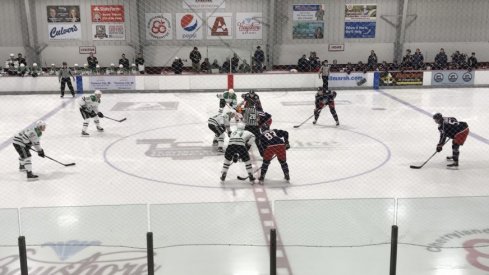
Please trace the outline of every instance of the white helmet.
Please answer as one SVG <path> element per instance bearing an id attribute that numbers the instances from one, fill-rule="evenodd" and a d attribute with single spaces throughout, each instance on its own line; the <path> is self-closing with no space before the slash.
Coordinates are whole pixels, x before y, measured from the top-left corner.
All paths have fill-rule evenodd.
<path id="1" fill-rule="evenodd" d="M 229 89 L 228 93 L 229 92 L 230 93 L 234 93 L 234 89 Z"/>
<path id="2" fill-rule="evenodd" d="M 110 66 L 114 67 L 116 65 L 113 63 L 111 63 Z"/>
<path id="3" fill-rule="evenodd" d="M 123 65 L 121 64 L 120 63 L 119 68 L 123 68 Z"/>
<path id="4" fill-rule="evenodd" d="M 100 65 L 98 64 L 97 63 L 96 68 L 100 68 Z"/>
<path id="5" fill-rule="evenodd" d="M 14 57 L 14 54 L 12 53 L 11 52 L 10 57 Z"/>
<path id="6" fill-rule="evenodd" d="M 37 63 L 33 63 L 33 66 L 38 66 Z"/>
<path id="7" fill-rule="evenodd" d="M 99 90 L 95 90 L 94 95 L 102 95 L 102 92 Z"/>
<path id="8" fill-rule="evenodd" d="M 20 67 L 24 67 L 26 66 L 22 63 L 21 62 Z"/>
<path id="9" fill-rule="evenodd" d="M 42 120 L 40 120 L 35 123 L 36 127 L 37 128 L 46 127 L 46 123 Z"/>
<path id="10" fill-rule="evenodd" d="M 80 66 L 76 63 L 73 65 L 76 67 Z"/>
<path id="11" fill-rule="evenodd" d="M 84 67 L 88 67 L 88 63 L 87 65 L 85 62 Z"/>
<path id="12" fill-rule="evenodd" d="M 55 66 L 54 62 L 52 65 L 51 63 L 51 66 Z"/>

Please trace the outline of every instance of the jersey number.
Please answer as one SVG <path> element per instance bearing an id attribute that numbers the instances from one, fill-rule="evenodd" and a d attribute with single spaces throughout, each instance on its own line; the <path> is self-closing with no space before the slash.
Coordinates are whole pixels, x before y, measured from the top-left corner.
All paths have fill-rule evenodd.
<path id="1" fill-rule="evenodd" d="M 274 131 L 270 131 L 264 134 L 264 136 L 269 140 L 271 140 L 275 137 L 277 137 L 276 133 Z"/>

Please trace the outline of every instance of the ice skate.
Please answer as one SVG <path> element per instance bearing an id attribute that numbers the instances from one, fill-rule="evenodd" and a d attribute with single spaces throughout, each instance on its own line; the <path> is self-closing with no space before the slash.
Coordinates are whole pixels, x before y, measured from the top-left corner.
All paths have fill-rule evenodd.
<path id="1" fill-rule="evenodd" d="M 317 122 L 317 120 L 314 120 L 313 122 L 314 126 Z"/>
<path id="2" fill-rule="evenodd" d="M 339 126 L 340 125 L 339 121 L 336 121 L 336 126 Z"/>
<path id="3" fill-rule="evenodd" d="M 222 184 L 223 182 L 224 184 L 224 182 L 226 178 L 227 173 L 225 172 L 223 172 L 220 178 Z"/>
<path id="4" fill-rule="evenodd" d="M 290 177 L 289 174 L 285 174 L 284 177 L 284 178 L 288 183 L 290 181 Z"/>
<path id="5" fill-rule="evenodd" d="M 88 137 L 89 135 L 86 131 L 82 131 L 81 134 L 82 137 Z"/>
<path id="6" fill-rule="evenodd" d="M 447 165 L 447 168 L 458 168 L 459 164 L 458 165 L 458 161 L 454 161 L 453 163 Z"/>
<path id="7" fill-rule="evenodd" d="M 249 173 L 248 176 L 251 184 L 253 185 L 255 183 L 255 179 L 252 173 Z"/>
<path id="8" fill-rule="evenodd" d="M 264 177 L 261 177 L 260 175 L 259 182 L 257 182 L 261 185 L 264 185 Z"/>
<path id="9" fill-rule="evenodd" d="M 98 126 L 96 128 L 98 132 L 104 132 L 104 129 L 102 127 Z"/>
<path id="10" fill-rule="evenodd" d="M 27 171 L 27 180 L 30 181 L 34 181 L 38 179 L 38 176 L 33 174 L 31 171 Z"/>

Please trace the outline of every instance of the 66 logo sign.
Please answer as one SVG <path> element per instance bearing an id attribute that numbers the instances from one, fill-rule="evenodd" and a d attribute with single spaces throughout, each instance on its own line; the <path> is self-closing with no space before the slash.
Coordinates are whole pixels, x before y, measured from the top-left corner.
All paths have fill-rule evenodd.
<path id="1" fill-rule="evenodd" d="M 171 14 L 167 13 L 146 13 L 146 36 L 147 40 L 171 40 L 173 37 L 172 32 L 173 34 L 172 27 Z"/>

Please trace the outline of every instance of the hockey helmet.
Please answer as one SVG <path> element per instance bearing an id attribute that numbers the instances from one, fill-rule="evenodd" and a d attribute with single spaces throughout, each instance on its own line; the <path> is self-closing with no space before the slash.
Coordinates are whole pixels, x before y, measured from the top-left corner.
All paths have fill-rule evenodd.
<path id="1" fill-rule="evenodd" d="M 100 90 L 95 90 L 94 95 L 99 98 L 101 97 L 102 93 Z"/>
<path id="2" fill-rule="evenodd" d="M 41 131 L 45 130 L 46 126 L 46 123 L 42 120 L 38 120 L 35 124 L 36 128 L 40 129 Z"/>
<path id="3" fill-rule="evenodd" d="M 229 89 L 228 92 L 230 93 L 234 93 L 234 89 Z"/>
<path id="4" fill-rule="evenodd" d="M 440 123 L 443 119 L 443 117 L 441 113 L 435 113 L 433 116 L 433 120 L 434 118 L 435 122 Z"/>

